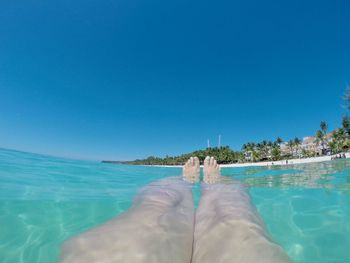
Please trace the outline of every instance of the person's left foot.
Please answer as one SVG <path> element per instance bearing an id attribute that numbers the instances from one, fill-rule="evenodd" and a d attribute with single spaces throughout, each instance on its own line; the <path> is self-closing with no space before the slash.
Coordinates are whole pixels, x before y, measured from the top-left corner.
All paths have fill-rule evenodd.
<path id="1" fill-rule="evenodd" d="M 195 183 L 199 181 L 200 167 L 200 163 L 198 157 L 191 157 L 185 164 L 183 167 L 183 179 L 188 182 L 193 183 Z"/>

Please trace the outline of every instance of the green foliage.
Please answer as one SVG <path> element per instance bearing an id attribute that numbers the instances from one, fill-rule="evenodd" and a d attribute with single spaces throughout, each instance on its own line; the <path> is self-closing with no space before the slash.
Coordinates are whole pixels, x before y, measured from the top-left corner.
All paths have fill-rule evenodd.
<path id="1" fill-rule="evenodd" d="M 328 125 L 325 121 L 321 121 L 320 124 L 321 131 L 322 131 L 324 135 L 326 134 L 328 129 Z"/>
<path id="2" fill-rule="evenodd" d="M 344 129 L 349 130 L 350 128 L 350 117 L 347 116 L 349 115 L 344 115 L 342 118 L 342 126 Z"/>
<path id="3" fill-rule="evenodd" d="M 345 147 L 347 147 L 348 142 L 347 141 L 347 135 L 344 129 L 342 128 L 337 129 L 332 135 L 332 139 L 330 143 L 329 144 L 330 149 L 331 147 L 332 153 L 336 154 L 342 152 Z"/>
<path id="4" fill-rule="evenodd" d="M 326 134 L 321 130 L 319 130 L 316 132 L 315 139 L 316 137 L 315 142 L 318 147 L 321 143 L 322 146 L 322 149 L 325 149 L 326 138 Z"/>
<path id="5" fill-rule="evenodd" d="M 281 158 L 281 150 L 279 145 L 274 145 L 271 152 L 272 160 L 275 161 L 280 160 Z"/>
<path id="6" fill-rule="evenodd" d="M 178 156 L 167 156 L 163 158 L 155 157 L 152 156 L 145 159 L 140 160 L 121 162 L 117 162 L 120 163 L 128 164 L 143 165 L 182 165 L 192 156 L 197 156 L 202 163 L 206 156 L 211 156 L 215 157 L 219 164 L 230 163 L 235 163 L 242 159 L 242 153 L 233 151 L 229 146 L 224 146 L 222 147 L 211 147 L 204 150 L 198 150 L 187 154 L 183 154 Z"/>
<path id="7" fill-rule="evenodd" d="M 274 142 L 270 141 L 263 140 L 263 141 L 258 143 L 250 142 L 242 146 L 242 150 L 243 154 L 245 157 L 245 161 L 257 162 L 258 161 L 268 161 L 266 160 L 275 161 L 280 160 L 286 157 L 282 155 L 281 148 L 281 144 L 283 141 L 279 136 Z"/>
<path id="8" fill-rule="evenodd" d="M 350 87 L 348 87 L 346 91 L 345 96 L 344 95 L 343 100 L 349 103 L 350 103 Z M 350 106 L 346 106 L 347 109 L 350 109 Z"/>
<path id="9" fill-rule="evenodd" d="M 278 136 L 275 142 L 275 143 L 280 144 L 283 142 L 283 139 L 279 137 Z"/>
<path id="10" fill-rule="evenodd" d="M 294 151 L 294 148 L 295 144 L 294 139 L 293 141 L 292 139 L 288 141 L 287 146 L 288 146 L 291 153 L 295 152 Z"/>

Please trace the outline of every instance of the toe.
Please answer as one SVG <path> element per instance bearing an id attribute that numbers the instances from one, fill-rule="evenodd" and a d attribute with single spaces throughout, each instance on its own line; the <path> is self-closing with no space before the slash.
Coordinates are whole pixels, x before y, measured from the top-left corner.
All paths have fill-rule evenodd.
<path id="1" fill-rule="evenodd" d="M 210 158 L 211 157 L 207 156 L 204 161 L 204 165 L 207 166 L 208 166 L 210 162 Z"/>
<path id="2" fill-rule="evenodd" d="M 186 161 L 183 167 L 185 168 L 189 166 L 188 165 L 189 161 Z"/>
<path id="3" fill-rule="evenodd" d="M 194 158 L 192 157 L 190 157 L 189 162 L 189 163 L 192 167 L 194 164 Z"/>
<path id="4" fill-rule="evenodd" d="M 214 165 L 214 161 L 215 161 L 214 157 L 211 157 L 209 162 L 210 166 L 213 166 Z"/>
<path id="5" fill-rule="evenodd" d="M 199 163 L 199 158 L 198 157 L 194 157 L 194 164 L 195 166 L 199 166 L 200 162 Z"/>

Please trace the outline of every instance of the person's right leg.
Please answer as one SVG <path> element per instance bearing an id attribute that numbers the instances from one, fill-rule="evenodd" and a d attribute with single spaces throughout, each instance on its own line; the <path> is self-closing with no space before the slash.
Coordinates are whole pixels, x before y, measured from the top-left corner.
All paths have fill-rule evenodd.
<path id="1" fill-rule="evenodd" d="M 224 181 L 220 174 L 219 167 L 214 158 L 206 159 L 204 165 L 204 182 L 202 185 L 202 195 L 199 206 L 196 213 L 195 220 L 194 246 L 193 248 L 192 263 L 210 263 L 214 262 L 219 263 L 233 262 L 246 263 L 280 263 L 290 262 L 288 257 L 280 246 L 273 242 L 265 230 L 264 225 L 257 212 L 251 203 L 249 195 L 241 183 L 230 180 Z"/>
<path id="2" fill-rule="evenodd" d="M 145 187 L 137 196 L 132 207 L 128 211 L 114 219 L 98 227 L 83 233 L 65 242 L 62 249 L 60 263 L 117 263 L 115 262 L 125 263 L 129 262 L 136 263 L 162 263 L 166 262 L 183 263 L 187 263 L 191 262 L 193 240 L 194 224 L 194 208 L 192 196 L 191 184 L 199 179 L 199 162 L 198 158 L 191 158 L 186 164 L 183 169 L 183 179 L 179 177 L 167 178 L 153 183 Z"/>

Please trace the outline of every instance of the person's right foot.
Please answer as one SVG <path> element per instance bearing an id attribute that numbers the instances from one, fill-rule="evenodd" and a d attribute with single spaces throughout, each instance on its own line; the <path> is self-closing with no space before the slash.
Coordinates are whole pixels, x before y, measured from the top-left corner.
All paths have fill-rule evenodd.
<path id="1" fill-rule="evenodd" d="M 200 163 L 198 157 L 191 157 L 185 164 L 183 167 L 183 179 L 188 182 L 193 183 L 195 183 L 199 181 L 200 167 Z"/>
<path id="2" fill-rule="evenodd" d="M 207 156 L 204 161 L 204 176 L 203 181 L 207 184 L 212 184 L 217 183 L 220 179 L 221 175 L 220 174 L 220 168 L 216 161 L 214 157 L 211 157 Z"/>

